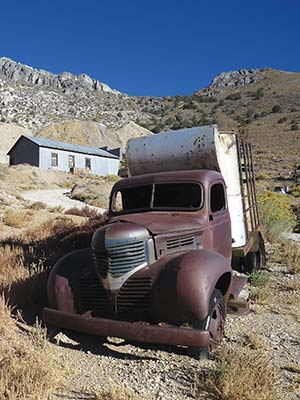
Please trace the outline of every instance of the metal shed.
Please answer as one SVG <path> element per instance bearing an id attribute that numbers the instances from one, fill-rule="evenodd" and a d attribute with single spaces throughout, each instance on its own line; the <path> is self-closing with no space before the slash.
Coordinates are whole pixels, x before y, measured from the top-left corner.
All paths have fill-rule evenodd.
<path id="1" fill-rule="evenodd" d="M 110 150 L 112 151 L 83 146 L 41 138 L 22 135 L 13 146 L 8 153 L 10 160 L 10 165 L 22 164 L 26 163 L 32 165 L 42 168 L 60 171 L 71 172 L 76 169 L 83 170 L 88 170 L 91 174 L 105 176 L 109 174 L 118 174 L 119 166 L 119 157 L 115 155 L 116 149 Z"/>

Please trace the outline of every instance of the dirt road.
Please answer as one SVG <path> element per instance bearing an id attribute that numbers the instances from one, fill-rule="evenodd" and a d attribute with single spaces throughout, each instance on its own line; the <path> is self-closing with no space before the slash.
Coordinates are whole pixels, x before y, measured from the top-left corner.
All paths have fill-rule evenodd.
<path id="1" fill-rule="evenodd" d="M 70 198 L 66 195 L 70 192 L 70 189 L 64 188 L 59 189 L 43 190 L 38 190 L 26 191 L 21 193 L 21 197 L 26 200 L 33 202 L 41 202 L 45 204 L 49 207 L 62 207 L 65 211 L 75 207 L 80 209 L 86 207 L 96 210 L 100 213 L 104 213 L 105 209 L 92 206 L 82 202 Z"/>

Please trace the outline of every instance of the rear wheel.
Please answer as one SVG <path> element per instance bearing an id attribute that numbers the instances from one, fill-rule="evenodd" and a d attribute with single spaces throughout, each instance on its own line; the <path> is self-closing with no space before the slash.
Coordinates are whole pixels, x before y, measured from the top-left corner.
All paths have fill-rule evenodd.
<path id="1" fill-rule="evenodd" d="M 209 310 L 209 314 L 205 319 L 198 322 L 194 324 L 194 328 L 203 329 L 208 330 L 210 335 L 210 341 L 209 346 L 204 348 L 190 347 L 188 349 L 188 354 L 194 358 L 200 360 L 207 359 L 210 352 L 214 350 L 221 342 L 223 335 L 225 322 L 226 312 L 225 300 L 220 290 L 214 289 L 211 297 Z"/>
<path id="2" fill-rule="evenodd" d="M 266 265 L 266 252 L 265 247 L 264 240 L 260 232 L 258 234 L 258 252 L 249 252 L 246 256 L 242 257 L 233 257 L 232 264 L 232 268 L 238 271 L 242 272 L 246 274 L 250 274 L 262 268 Z"/>
<path id="3" fill-rule="evenodd" d="M 254 253 L 253 251 L 249 253 L 243 258 L 243 262 L 241 268 L 242 272 L 247 273 L 245 274 L 250 274 L 262 268 L 266 265 L 266 254 L 264 240 L 260 232 L 259 231 L 258 238 L 258 251 Z"/>

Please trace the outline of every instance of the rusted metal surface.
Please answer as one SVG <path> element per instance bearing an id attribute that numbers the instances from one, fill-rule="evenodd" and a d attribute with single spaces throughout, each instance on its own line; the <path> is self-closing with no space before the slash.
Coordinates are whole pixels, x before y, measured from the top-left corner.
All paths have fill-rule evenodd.
<path id="1" fill-rule="evenodd" d="M 208 346 L 210 342 L 210 336 L 208 331 L 194 329 L 165 326 L 152 325 L 144 323 L 135 322 L 135 323 L 124 321 L 91 317 L 68 313 L 46 308 L 43 309 L 43 319 L 49 324 L 63 328 L 73 330 L 84 333 L 105 337 L 110 336 L 122 338 L 132 341 L 161 344 L 204 347 Z"/>
<path id="2" fill-rule="evenodd" d="M 248 278 L 244 276 L 242 276 L 234 275 L 232 279 L 232 283 L 230 291 L 230 299 L 237 299 L 241 291 L 244 287 L 247 282 Z"/>
<path id="3" fill-rule="evenodd" d="M 232 281 L 232 285 L 230 290 L 230 294 L 227 305 L 228 307 L 228 313 L 240 315 L 246 315 L 250 313 L 249 300 L 249 292 L 243 288 L 247 282 L 247 277 L 234 275 Z"/>
<path id="4" fill-rule="evenodd" d="M 235 204 L 241 204 L 237 211 L 241 224 L 245 222 L 239 215 L 240 210 L 248 212 L 252 228 L 258 229 L 258 220 L 255 214 L 255 194 L 245 195 L 249 191 L 255 190 L 251 157 L 251 148 L 247 147 L 237 154 L 237 137 L 232 134 L 225 134 L 217 138 L 228 153 L 218 159 L 224 168 L 227 159 L 234 155 L 230 168 L 235 168 L 235 183 L 231 188 L 231 212 L 229 205 L 229 196 L 225 196 L 225 205 L 217 209 L 212 206 L 212 189 L 216 184 L 225 187 L 230 174 L 226 170 L 226 179 L 217 170 L 190 170 L 155 173 L 123 179 L 115 184 L 111 194 L 108 224 L 94 232 L 91 249 L 72 253 L 56 264 L 50 277 L 48 288 L 51 307 L 58 310 L 44 309 L 44 318 L 50 324 L 94 335 L 122 337 L 128 340 L 162 344 L 181 345 L 195 347 L 214 347 L 212 340 L 217 344 L 221 340 L 225 310 L 224 301 L 231 313 L 242 314 L 249 313 L 249 304 L 243 288 L 246 278 L 232 277 L 231 259 L 232 245 L 231 214 Z M 175 210 L 167 207 L 158 211 L 153 209 L 156 184 L 179 184 L 183 182 L 196 183 L 201 190 L 195 192 L 202 198 L 202 202 L 192 204 L 190 209 Z M 149 209 L 136 209 L 139 202 L 128 203 L 130 211 L 117 212 L 112 206 L 116 192 L 145 185 L 151 185 L 152 189 L 146 196 L 152 193 Z M 195 153 L 190 153 L 188 162 L 192 164 L 201 152 L 203 156 L 214 149 L 215 143 L 207 143 L 207 137 L 194 143 Z M 248 242 L 239 247 L 235 242 L 238 251 L 253 250 L 257 242 L 256 232 L 250 229 L 247 238 Z M 201 161 L 208 166 L 214 164 L 217 156 L 216 152 Z M 211 299 L 216 291 L 222 300 L 212 310 Z M 186 323 L 199 329 L 178 328 Z M 241 244 L 243 233 L 241 229 L 238 237 Z M 244 163 L 239 170 L 237 166 L 238 162 Z M 163 169 L 167 166 L 162 162 L 159 167 Z M 210 323 L 212 311 L 214 316 Z M 90 311 L 89 317 L 85 312 Z"/>

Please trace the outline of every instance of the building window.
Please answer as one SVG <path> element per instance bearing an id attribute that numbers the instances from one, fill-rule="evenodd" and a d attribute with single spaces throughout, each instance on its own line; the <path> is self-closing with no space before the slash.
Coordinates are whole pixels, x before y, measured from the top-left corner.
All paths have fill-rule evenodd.
<path id="1" fill-rule="evenodd" d="M 58 154 L 56 153 L 51 153 L 51 166 L 58 166 Z"/>
<path id="2" fill-rule="evenodd" d="M 69 161 L 69 168 L 74 168 L 75 166 L 75 156 L 71 155 L 70 154 L 68 159 Z"/>
<path id="3" fill-rule="evenodd" d="M 85 168 L 91 170 L 91 158 L 85 158 Z"/>

